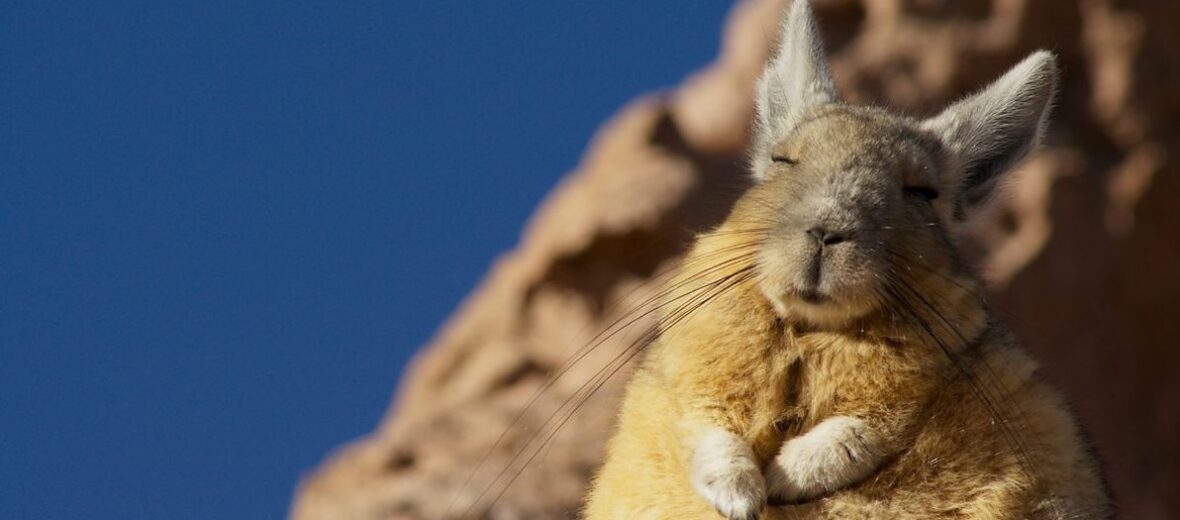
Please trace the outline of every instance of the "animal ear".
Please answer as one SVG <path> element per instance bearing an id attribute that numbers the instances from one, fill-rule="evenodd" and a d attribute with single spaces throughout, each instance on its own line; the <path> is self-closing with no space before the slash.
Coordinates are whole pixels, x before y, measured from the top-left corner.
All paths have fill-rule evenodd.
<path id="1" fill-rule="evenodd" d="M 946 182 L 957 188 L 956 214 L 961 218 L 965 210 L 983 202 L 993 191 L 999 177 L 1034 149 L 1042 136 L 1055 92 L 1057 80 L 1057 69 L 1054 56 L 1050 52 L 1041 50 L 1032 54 L 982 91 L 954 104 L 938 115 L 923 122 L 922 126 L 936 134 L 958 159 L 956 170 Z"/>
<path id="2" fill-rule="evenodd" d="M 777 49 L 762 73 L 756 85 L 756 105 L 757 121 L 754 146 L 754 174 L 760 179 L 764 176 L 771 159 L 771 148 L 791 132 L 809 108 L 835 102 L 837 96 L 811 9 L 808 0 L 795 0 L 785 12 L 781 25 Z"/>

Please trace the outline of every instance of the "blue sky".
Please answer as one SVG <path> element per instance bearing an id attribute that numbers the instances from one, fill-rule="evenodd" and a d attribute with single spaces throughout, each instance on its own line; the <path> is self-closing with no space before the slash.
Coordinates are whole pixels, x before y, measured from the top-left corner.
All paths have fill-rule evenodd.
<path id="1" fill-rule="evenodd" d="M 512 247 L 527 216 L 563 173 L 573 168 L 595 128 L 634 95 L 674 84 L 713 57 L 728 2 L 601 0 L 590 2 L 365 1 L 357 2 L 62 2 L 17 0 L 0 11 L 0 518 L 271 518 L 284 516 L 299 475 L 311 469 L 335 446 L 372 430 L 385 410 L 402 365 L 478 280 L 493 257 Z"/>

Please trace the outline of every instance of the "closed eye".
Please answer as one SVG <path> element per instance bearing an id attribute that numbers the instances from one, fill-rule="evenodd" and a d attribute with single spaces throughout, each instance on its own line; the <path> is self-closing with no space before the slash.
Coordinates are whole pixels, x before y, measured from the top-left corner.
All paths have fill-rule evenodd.
<path id="1" fill-rule="evenodd" d="M 798 160 L 784 156 L 772 156 L 772 162 L 790 165 L 794 165 L 798 164 Z"/>
<path id="2" fill-rule="evenodd" d="M 917 197 L 927 202 L 931 202 L 939 197 L 939 192 L 936 190 L 931 188 L 920 186 L 908 186 L 903 189 L 905 194 Z"/>

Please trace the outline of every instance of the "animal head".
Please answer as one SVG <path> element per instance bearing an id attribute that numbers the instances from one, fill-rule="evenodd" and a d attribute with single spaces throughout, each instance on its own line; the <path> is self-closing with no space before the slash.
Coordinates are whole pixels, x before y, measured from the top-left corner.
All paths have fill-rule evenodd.
<path id="1" fill-rule="evenodd" d="M 756 222 L 767 230 L 756 257 L 760 290 L 781 316 L 820 326 L 841 326 L 870 313 L 886 299 L 881 296 L 899 264 L 945 272 L 957 263 L 951 228 L 985 200 L 1003 174 L 1030 152 L 1041 138 L 1055 89 L 1057 71 L 1054 58 L 1048 51 L 1035 52 L 985 89 L 948 107 L 937 116 L 922 120 L 875 108 L 853 106 L 842 102 L 837 95 L 807 0 L 796 0 L 784 15 L 778 49 L 765 68 L 756 86 L 757 119 L 750 159 L 756 183 L 735 208 L 732 222 Z"/>

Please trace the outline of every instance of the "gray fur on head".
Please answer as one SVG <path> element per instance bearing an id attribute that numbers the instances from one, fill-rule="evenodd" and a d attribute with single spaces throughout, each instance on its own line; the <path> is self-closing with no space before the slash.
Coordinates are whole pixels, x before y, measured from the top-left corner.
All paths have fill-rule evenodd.
<path id="1" fill-rule="evenodd" d="M 1053 53 L 1042 50 L 1032 54 L 996 81 L 979 92 L 950 106 L 940 114 L 923 122 L 922 127 L 936 134 L 958 159 L 954 177 L 943 182 L 957 188 L 957 206 L 960 211 L 979 204 L 991 193 L 1001 173 L 1011 168 L 1037 146 L 1044 131 L 1057 84 L 1057 68 Z"/>
<path id="2" fill-rule="evenodd" d="M 920 123 L 922 128 L 938 137 L 956 159 L 954 171 L 941 183 L 955 194 L 957 212 L 961 217 L 964 210 L 980 204 L 992 191 L 1000 174 L 1011 168 L 1037 146 L 1044 131 L 1057 84 L 1057 67 L 1053 54 L 1043 50 L 1034 53 L 983 90 L 950 106 L 940 114 Z M 809 111 L 819 106 L 840 102 L 835 88 L 808 0 L 795 0 L 786 11 L 782 21 L 777 49 L 758 80 L 756 87 L 756 125 L 753 137 L 751 166 L 755 178 L 763 180 L 770 164 L 773 147 L 791 134 Z"/>
<path id="3" fill-rule="evenodd" d="M 758 178 L 762 178 L 770 161 L 770 149 L 777 142 L 785 138 L 799 122 L 809 108 L 838 101 L 838 98 L 808 0 L 795 0 L 786 12 L 781 24 L 778 47 L 773 58 L 767 65 L 757 83 L 756 90 L 757 127 L 755 131 L 753 151 L 753 173 Z"/>

